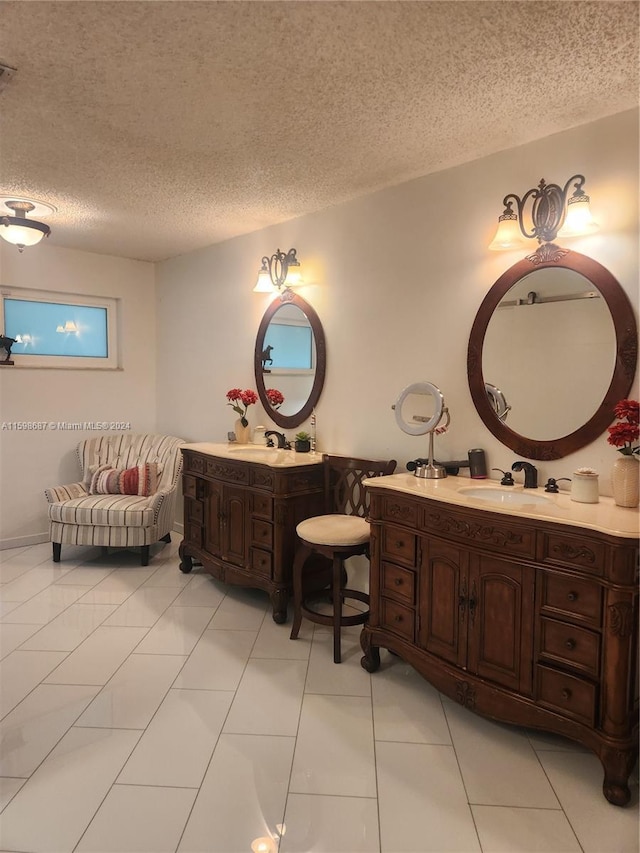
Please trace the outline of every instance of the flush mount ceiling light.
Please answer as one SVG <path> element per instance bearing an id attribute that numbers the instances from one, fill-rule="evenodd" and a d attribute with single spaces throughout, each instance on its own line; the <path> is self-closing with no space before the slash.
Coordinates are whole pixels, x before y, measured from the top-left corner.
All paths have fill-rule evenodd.
<path id="1" fill-rule="evenodd" d="M 266 256 L 262 257 L 262 265 L 260 269 L 254 291 L 260 293 L 281 293 L 289 288 L 302 284 L 302 280 L 300 272 L 300 264 L 297 257 L 295 248 L 291 248 L 286 254 L 279 249 L 270 257 Z"/>
<path id="2" fill-rule="evenodd" d="M 505 208 L 498 220 L 498 228 L 492 242 L 488 248 L 492 250 L 509 250 L 523 248 L 527 245 L 523 238 L 529 239 L 536 238 L 539 243 L 551 242 L 557 236 L 564 237 L 581 236 L 595 231 L 599 228 L 592 218 L 589 206 L 589 196 L 582 190 L 586 179 L 581 175 L 573 175 L 562 188 L 556 184 L 547 184 L 543 178 L 537 187 L 528 190 L 521 199 L 515 194 L 508 194 L 503 201 Z M 574 181 L 574 193 L 567 199 L 570 186 Z M 527 204 L 531 200 L 531 209 L 527 212 Z M 514 202 L 517 208 L 517 214 L 513 209 Z"/>
<path id="3" fill-rule="evenodd" d="M 27 219 L 27 215 L 35 211 L 37 215 L 56 212 L 55 207 L 46 203 L 28 199 L 20 199 L 5 197 L 0 200 L 4 202 L 4 206 L 14 213 L 11 215 L 0 215 L 0 236 L 6 241 L 17 246 L 21 253 L 26 246 L 36 245 L 43 237 L 49 236 L 51 228 L 44 223 L 34 219 Z"/>

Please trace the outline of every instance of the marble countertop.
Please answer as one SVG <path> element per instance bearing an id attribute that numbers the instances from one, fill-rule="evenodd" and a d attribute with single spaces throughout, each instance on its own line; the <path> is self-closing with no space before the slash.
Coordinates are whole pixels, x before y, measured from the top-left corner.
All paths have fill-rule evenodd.
<path id="1" fill-rule="evenodd" d="M 638 508 L 617 507 L 612 498 L 601 496 L 597 504 L 588 504 L 572 501 L 568 492 L 546 493 L 543 488 L 525 490 L 522 486 L 502 487 L 498 480 L 480 480 L 462 476 L 452 476 L 436 480 L 421 479 L 408 472 L 366 479 L 365 484 L 370 488 L 385 488 L 430 500 L 522 518 L 565 524 L 628 538 L 637 538 L 639 534 L 640 520 Z M 518 503 L 502 503 L 501 499 L 514 501 Z M 472 490 L 476 495 L 466 494 L 465 490 Z"/>
<path id="2" fill-rule="evenodd" d="M 205 443 L 185 444 L 182 449 L 195 451 L 200 453 L 230 460 L 249 462 L 275 467 L 285 468 L 305 465 L 322 464 L 322 453 L 308 452 L 304 453 L 288 450 L 267 447 L 263 445 L 228 443 Z"/>

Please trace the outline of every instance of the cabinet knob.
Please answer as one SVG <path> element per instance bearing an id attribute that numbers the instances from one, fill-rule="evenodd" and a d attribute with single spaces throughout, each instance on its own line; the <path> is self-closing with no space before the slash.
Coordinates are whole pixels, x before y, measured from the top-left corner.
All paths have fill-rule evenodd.
<path id="1" fill-rule="evenodd" d="M 565 647 L 570 650 L 571 650 L 575 649 L 576 645 L 576 641 L 572 638 L 568 638 L 565 642 Z"/>
<path id="2" fill-rule="evenodd" d="M 572 591 L 568 593 L 567 597 L 569 601 L 574 602 L 578 599 L 578 593 Z"/>
<path id="3" fill-rule="evenodd" d="M 568 700 L 572 697 L 572 692 L 569 688 L 565 688 L 561 691 L 561 695 L 563 699 Z"/>
<path id="4" fill-rule="evenodd" d="M 393 622 L 400 623 L 403 621 L 403 617 L 400 615 L 396 615 Z"/>
<path id="5" fill-rule="evenodd" d="M 395 578 L 394 580 L 394 584 L 397 586 L 401 586 L 402 584 L 402 579 L 400 578 Z"/>
<path id="6" fill-rule="evenodd" d="M 403 547 L 404 546 L 404 542 L 401 540 L 397 540 L 395 543 L 395 547 L 399 549 Z"/>

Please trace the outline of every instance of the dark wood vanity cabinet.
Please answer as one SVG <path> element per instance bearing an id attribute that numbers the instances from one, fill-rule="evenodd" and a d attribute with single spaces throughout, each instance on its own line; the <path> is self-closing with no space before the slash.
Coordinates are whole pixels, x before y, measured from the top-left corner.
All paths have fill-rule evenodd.
<path id="1" fill-rule="evenodd" d="M 363 667 L 373 673 L 380 665 L 379 647 L 389 648 L 409 663 L 442 692 L 468 708 L 501 721 L 551 731 L 579 741 L 597 753 L 605 769 L 603 792 L 610 802 L 623 806 L 629 799 L 628 778 L 638 754 L 638 541 L 558 524 L 459 507 L 378 487 L 371 489 L 371 537 L 370 618 L 362 633 Z"/>
<path id="2" fill-rule="evenodd" d="M 321 465 L 313 464 L 284 467 L 275 467 L 251 462 L 231 460 L 186 448 L 183 452 L 184 538 L 180 546 L 181 568 L 183 572 L 190 572 L 195 559 L 204 569 L 223 581 L 263 589 L 269 593 L 275 622 L 285 622 L 287 613 L 287 602 L 292 590 L 291 573 L 296 540 L 295 527 L 301 520 L 321 513 L 323 504 L 323 471 Z"/>

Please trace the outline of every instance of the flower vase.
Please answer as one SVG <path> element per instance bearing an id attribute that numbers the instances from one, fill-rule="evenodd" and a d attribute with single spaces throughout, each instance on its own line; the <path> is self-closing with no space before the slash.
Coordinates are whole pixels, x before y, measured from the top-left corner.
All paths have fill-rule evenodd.
<path id="1" fill-rule="evenodd" d="M 611 474 L 612 493 L 616 505 L 623 507 L 636 507 L 639 503 L 639 459 L 633 455 L 621 455 L 614 463 Z"/>
<path id="2" fill-rule="evenodd" d="M 250 443 L 250 435 L 251 431 L 249 425 L 244 426 L 240 417 L 235 421 L 234 430 L 237 442 L 241 444 L 246 444 Z"/>

